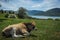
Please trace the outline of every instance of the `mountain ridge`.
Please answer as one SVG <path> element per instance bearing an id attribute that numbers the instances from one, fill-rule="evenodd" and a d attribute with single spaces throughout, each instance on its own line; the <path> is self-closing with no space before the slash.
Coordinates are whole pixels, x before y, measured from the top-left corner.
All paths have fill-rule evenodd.
<path id="1" fill-rule="evenodd" d="M 46 16 L 60 16 L 60 8 L 55 8 L 45 11 L 36 10 L 32 10 L 28 11 L 29 15 L 37 15 L 41 16 L 39 15 Z"/>

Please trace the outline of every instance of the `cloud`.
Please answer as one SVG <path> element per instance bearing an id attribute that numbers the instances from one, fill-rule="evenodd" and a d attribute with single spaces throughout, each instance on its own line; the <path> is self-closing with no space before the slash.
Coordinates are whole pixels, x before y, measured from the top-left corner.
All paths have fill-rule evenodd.
<path id="1" fill-rule="evenodd" d="M 60 7 L 59 4 L 60 2 L 57 0 L 44 0 L 44 1 L 41 6 L 41 9 L 43 6 L 44 10 L 46 10 L 50 9 Z M 58 7 L 56 7 L 56 6 L 57 6 Z"/>
<path id="2" fill-rule="evenodd" d="M 9 0 L 9 2 L 3 1 L 0 0 L 0 2 L 2 5 L 2 9 L 9 9 L 16 10 L 20 7 L 24 7 L 28 9 L 33 5 L 33 2 L 30 0 Z"/>
<path id="3" fill-rule="evenodd" d="M 10 9 L 8 10 L 12 9 L 10 10 L 17 10 L 19 7 L 23 7 L 29 10 L 44 10 L 45 11 L 49 9 L 59 7 L 60 9 L 60 1 L 58 0 L 36 0 L 38 1 L 34 0 L 9 0 L 9 2 L 4 1 L 0 0 L 0 2 L 2 5 L 2 9 Z"/>
<path id="4" fill-rule="evenodd" d="M 5 10 L 5 9 L 9 10 L 7 9 L 13 10 L 17 8 L 16 5 L 15 5 L 11 3 L 7 3 L 0 1 L 1 5 L 3 6 L 0 8 Z"/>
<path id="5" fill-rule="evenodd" d="M 40 7 L 40 4 L 37 4 L 32 6 L 33 8 Z"/>
<path id="6" fill-rule="evenodd" d="M 39 3 L 32 6 L 34 9 L 40 10 L 44 10 L 45 11 L 49 9 L 56 8 L 60 8 L 60 4 L 59 6 L 60 2 L 57 0 L 45 0 L 41 3 Z"/>

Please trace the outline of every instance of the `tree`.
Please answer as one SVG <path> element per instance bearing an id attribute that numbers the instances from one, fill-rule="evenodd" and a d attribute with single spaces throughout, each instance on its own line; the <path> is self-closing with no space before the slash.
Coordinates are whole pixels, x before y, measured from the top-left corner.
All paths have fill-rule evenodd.
<path id="1" fill-rule="evenodd" d="M 0 13 L 4 13 L 4 12 L 1 8 Z"/>
<path id="2" fill-rule="evenodd" d="M 0 6 L 1 8 L 1 3 Z"/>
<path id="3" fill-rule="evenodd" d="M 2 6 L 0 3 L 0 11 Z"/>
<path id="4" fill-rule="evenodd" d="M 18 18 L 27 18 L 28 17 L 27 12 L 27 10 L 25 8 L 21 7 L 20 7 L 18 11 Z"/>

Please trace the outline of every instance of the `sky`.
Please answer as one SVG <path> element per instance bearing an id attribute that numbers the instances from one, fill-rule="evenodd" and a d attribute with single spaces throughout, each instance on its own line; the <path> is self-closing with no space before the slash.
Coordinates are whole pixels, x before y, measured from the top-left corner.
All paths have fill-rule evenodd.
<path id="1" fill-rule="evenodd" d="M 19 7 L 23 7 L 27 9 L 28 10 L 40 10 L 44 11 L 54 8 L 60 8 L 60 0 L 0 0 L 0 5 L 1 3 L 2 7 L 0 7 L 0 9 L 9 10 L 14 10 L 14 11 L 18 10 Z"/>

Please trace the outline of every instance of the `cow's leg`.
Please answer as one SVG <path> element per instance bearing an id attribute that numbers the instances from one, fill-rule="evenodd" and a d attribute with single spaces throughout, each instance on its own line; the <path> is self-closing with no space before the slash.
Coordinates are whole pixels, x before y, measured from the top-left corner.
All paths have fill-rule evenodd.
<path id="1" fill-rule="evenodd" d="M 31 35 L 30 34 L 29 32 L 26 32 L 22 35 L 27 36 Z"/>
<path id="2" fill-rule="evenodd" d="M 25 29 L 23 29 L 21 30 L 24 36 L 29 36 L 31 34 Z"/>
<path id="3" fill-rule="evenodd" d="M 12 37 L 26 37 L 22 35 L 16 35 L 16 28 L 13 28 L 12 31 Z"/>

